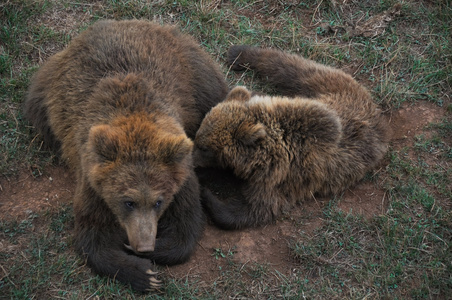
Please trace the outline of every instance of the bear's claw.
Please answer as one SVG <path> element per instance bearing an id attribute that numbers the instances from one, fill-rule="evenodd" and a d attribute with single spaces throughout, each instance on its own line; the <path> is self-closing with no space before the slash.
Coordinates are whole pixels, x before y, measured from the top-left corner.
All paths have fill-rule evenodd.
<path id="1" fill-rule="evenodd" d="M 159 273 L 154 271 L 153 271 L 150 269 L 146 271 L 146 274 L 153 276 L 157 275 Z"/>
<path id="2" fill-rule="evenodd" d="M 158 272 L 153 271 L 150 269 L 149 268 L 146 272 L 146 274 L 150 275 L 149 282 L 151 289 L 157 289 L 161 287 L 163 282 L 155 277 L 158 273 Z"/>
<path id="3" fill-rule="evenodd" d="M 156 289 L 158 290 L 162 285 L 162 281 L 157 279 L 154 275 L 149 278 L 149 284 L 150 288 L 146 290 L 151 291 Z M 156 272 L 151 271 L 153 270 L 149 270 L 145 273 L 150 274 L 156 274 Z"/>
<path id="4" fill-rule="evenodd" d="M 131 251 L 135 251 L 134 250 L 130 245 L 124 243 L 125 248 Z"/>

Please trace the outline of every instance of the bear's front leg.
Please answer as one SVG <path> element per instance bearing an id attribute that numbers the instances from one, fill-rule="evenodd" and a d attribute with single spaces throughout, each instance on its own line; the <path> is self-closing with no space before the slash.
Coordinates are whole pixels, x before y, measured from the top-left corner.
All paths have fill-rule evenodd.
<path id="1" fill-rule="evenodd" d="M 228 203 L 224 202 L 217 197 L 207 188 L 203 188 L 201 195 L 202 203 L 206 212 L 211 218 L 213 223 L 219 228 L 227 230 L 232 230 L 246 228 L 254 225 L 255 221 L 248 205 L 243 200 L 234 198 L 229 200 Z"/>
<path id="2" fill-rule="evenodd" d="M 200 201 L 199 185 L 198 180 L 193 171 L 191 173 L 183 186 L 175 196 L 173 201 L 160 220 L 158 225 L 156 245 L 155 250 L 146 256 L 158 264 L 165 265 L 171 265 L 183 263 L 188 260 L 203 232 L 205 221 Z"/>
<path id="3" fill-rule="evenodd" d="M 281 198 L 278 192 L 270 189 L 259 188 L 258 184 L 249 185 L 243 191 L 244 199 L 236 198 L 228 199 L 228 201 L 223 201 L 218 198 L 208 189 L 204 188 L 201 195 L 202 203 L 207 212 L 216 226 L 222 229 L 230 230 L 261 226 L 274 222 L 279 213 L 279 206 L 282 202 Z"/>
<path id="4" fill-rule="evenodd" d="M 157 279 L 157 273 L 152 270 L 153 266 L 152 262 L 148 259 L 127 253 L 124 246 L 125 236 L 125 232 L 118 224 L 115 217 L 111 211 L 102 200 L 96 194 L 93 190 L 88 187 L 78 184 L 74 201 L 75 219 L 75 249 L 86 259 L 86 263 L 96 274 L 105 275 L 124 283 L 129 284 L 135 289 L 139 291 L 148 291 L 157 288 L 161 285 L 161 281 Z"/>
<path id="5" fill-rule="evenodd" d="M 80 253 L 86 257 L 86 263 L 96 274 L 105 275 L 124 283 L 128 283 L 135 289 L 139 291 L 148 291 L 160 287 L 161 281 L 157 279 L 157 273 L 152 270 L 153 265 L 149 259 L 139 257 L 135 255 L 126 253 L 118 244 L 113 242 L 116 238 L 114 234 L 104 233 L 100 233 L 99 231 L 85 228 L 85 230 L 79 230 L 76 234 L 76 247 Z"/>

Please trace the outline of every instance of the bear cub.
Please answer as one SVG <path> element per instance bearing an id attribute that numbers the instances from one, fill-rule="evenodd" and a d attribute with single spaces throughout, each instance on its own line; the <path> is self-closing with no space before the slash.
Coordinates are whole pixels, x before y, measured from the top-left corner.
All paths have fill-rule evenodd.
<path id="1" fill-rule="evenodd" d="M 217 167 L 232 171 L 234 175 L 245 182 L 242 192 L 244 199 L 235 199 L 226 203 L 220 200 L 207 189 L 202 190 L 203 204 L 215 224 L 221 228 L 232 229 L 261 225 L 274 221 L 281 212 L 289 209 L 297 203 L 315 196 L 323 196 L 340 193 L 363 178 L 368 171 L 375 167 L 385 154 L 387 147 L 387 125 L 380 110 L 372 100 L 368 91 L 350 76 L 339 70 L 319 64 L 301 57 L 276 50 L 256 48 L 247 46 L 231 46 L 228 55 L 228 60 L 234 70 L 252 69 L 275 88 L 282 96 L 253 95 L 244 87 L 235 87 L 223 102 L 214 107 L 205 117 L 196 135 L 194 157 L 198 167 Z"/>
<path id="2" fill-rule="evenodd" d="M 161 284 L 152 270 L 153 262 L 160 264 L 178 264 L 188 259 L 202 233 L 204 222 L 198 182 L 192 162 L 193 138 L 205 114 L 227 95 L 228 88 L 221 71 L 217 65 L 195 41 L 172 26 L 162 26 L 146 21 L 105 21 L 97 22 L 71 41 L 67 48 L 51 57 L 33 77 L 25 103 L 25 115 L 44 138 L 48 145 L 58 146 L 62 158 L 76 174 L 76 191 L 74 196 L 75 236 L 74 242 L 77 251 L 85 257 L 88 265 L 96 272 L 124 282 L 141 291 L 147 291 Z"/>

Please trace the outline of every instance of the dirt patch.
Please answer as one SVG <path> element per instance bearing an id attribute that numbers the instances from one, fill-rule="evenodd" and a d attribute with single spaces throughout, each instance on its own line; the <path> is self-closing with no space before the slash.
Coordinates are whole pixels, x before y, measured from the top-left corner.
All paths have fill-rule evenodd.
<path id="1" fill-rule="evenodd" d="M 306 205 L 296 207 L 289 215 L 284 216 L 274 224 L 259 228 L 250 228 L 239 231 L 224 231 L 210 225 L 206 227 L 204 234 L 192 258 L 186 264 L 170 267 L 166 270 L 169 275 L 178 279 L 188 277 L 204 282 L 208 285 L 212 284 L 219 275 L 220 268 L 225 266 L 227 258 L 242 266 L 251 265 L 255 263 L 264 264 L 274 270 L 286 275 L 290 273 L 294 263 L 289 252 L 290 242 L 302 234 L 311 235 L 315 229 L 322 225 L 322 210 L 327 203 L 324 199 L 316 202 L 306 203 Z"/>
<path id="2" fill-rule="evenodd" d="M 14 178 L 5 178 L 0 181 L 0 218 L 3 220 L 10 220 L 15 219 L 20 221 L 26 218 L 31 214 L 38 213 L 47 210 L 52 210 L 57 209 L 64 204 L 71 203 L 75 188 L 74 181 L 74 177 L 68 169 L 64 167 L 51 167 L 41 176 L 37 178 L 33 177 L 28 171 L 24 171 Z"/>
<path id="3" fill-rule="evenodd" d="M 248 229 L 240 231 L 224 231 L 208 225 L 200 242 L 192 258 L 186 264 L 166 268 L 165 273 L 175 278 L 183 278 L 188 277 L 196 280 L 201 284 L 211 284 L 219 275 L 219 269 L 226 264 L 228 258 L 239 264 L 245 265 L 254 263 L 267 264 L 272 268 L 284 274 L 290 274 L 293 263 L 289 250 L 289 242 L 295 238 L 299 238 L 301 234 L 309 236 L 314 234 L 315 229 L 323 224 L 323 210 L 329 203 L 328 199 L 317 199 L 294 208 L 290 214 L 282 216 L 276 223 L 262 228 Z M 69 170 L 63 167 L 50 167 L 43 176 L 36 178 L 25 170 L 15 178 L 1 178 L 0 183 L 0 216 L 1 220 L 16 219 L 20 220 L 27 218 L 30 214 L 37 213 L 50 209 L 58 209 L 61 205 L 71 203 L 75 188 L 74 177 Z M 419 135 L 430 122 L 439 122 L 445 114 L 445 109 L 426 102 L 421 102 L 414 105 L 405 105 L 399 110 L 393 113 L 390 121 L 393 132 L 392 146 L 399 148 L 412 145 L 414 136 Z M 346 213 L 361 214 L 368 218 L 385 213 L 388 203 L 388 198 L 384 191 L 372 182 L 366 181 L 345 192 L 338 202 L 338 208 Z"/>
<path id="4" fill-rule="evenodd" d="M 385 213 L 388 204 L 388 200 L 386 196 L 386 192 L 378 187 L 374 184 L 369 182 L 364 182 L 351 189 L 349 189 L 339 201 L 338 206 L 339 209 L 346 213 L 363 215 L 364 217 L 369 218 L 377 215 L 381 215 Z"/>
<path id="5" fill-rule="evenodd" d="M 413 160 L 417 160 L 421 155 L 428 165 L 432 165 L 438 163 L 439 156 L 434 153 L 427 153 L 430 155 L 422 155 L 418 153 L 413 149 L 416 143 L 416 138 L 422 135 L 426 138 L 431 138 L 432 131 L 427 129 L 429 124 L 441 122 L 446 114 L 446 107 L 440 107 L 432 103 L 424 102 L 420 104 L 414 105 L 405 104 L 398 110 L 392 113 L 391 120 L 392 140 L 391 145 L 395 151 L 401 151 L 403 150 L 406 156 Z"/>
<path id="6" fill-rule="evenodd" d="M 415 105 L 405 104 L 398 110 L 392 113 L 390 121 L 392 133 L 392 146 L 412 146 L 412 141 L 415 136 L 420 134 L 427 125 L 434 122 L 439 122 L 446 112 L 444 107 L 440 107 L 435 104 L 427 102 L 422 102 Z"/>

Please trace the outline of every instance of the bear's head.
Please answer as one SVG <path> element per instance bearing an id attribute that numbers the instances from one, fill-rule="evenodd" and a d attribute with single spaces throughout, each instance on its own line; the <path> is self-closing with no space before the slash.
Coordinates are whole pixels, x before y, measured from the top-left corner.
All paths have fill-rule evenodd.
<path id="1" fill-rule="evenodd" d="M 315 164 L 319 158 L 334 156 L 342 136 L 342 125 L 338 115 L 321 102 L 309 99 L 259 95 L 252 95 L 245 87 L 234 87 L 223 102 L 213 107 L 203 120 L 195 138 L 194 162 L 197 167 L 216 167 L 232 169 L 235 175 L 243 179 L 259 180 L 272 177 L 284 178 L 290 164 L 296 159 L 301 166 L 312 160 Z"/>
<path id="2" fill-rule="evenodd" d="M 240 165 L 240 157 L 245 159 L 249 156 L 248 149 L 260 141 L 264 139 L 267 133 L 264 125 L 253 118 L 249 113 L 246 102 L 251 99 L 251 93 L 244 87 L 234 87 L 230 92 L 224 101 L 215 106 L 205 117 L 196 135 L 195 140 L 194 161 L 196 166 L 201 167 L 221 167 L 226 168 L 231 167 L 237 171 L 238 167 L 236 164 Z"/>
<path id="3" fill-rule="evenodd" d="M 119 223 L 126 231 L 129 243 L 126 247 L 138 254 L 149 252 L 154 250 L 159 219 L 172 202 L 174 197 L 186 180 L 192 167 L 192 153 L 193 143 L 185 134 L 181 126 L 174 120 L 164 115 L 151 117 L 143 113 L 121 117 L 108 124 L 93 126 L 90 130 L 86 150 L 82 158 L 82 171 L 88 175 L 89 184 L 108 206 L 116 217 Z"/>

